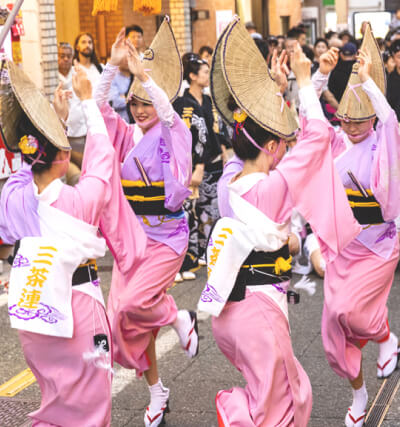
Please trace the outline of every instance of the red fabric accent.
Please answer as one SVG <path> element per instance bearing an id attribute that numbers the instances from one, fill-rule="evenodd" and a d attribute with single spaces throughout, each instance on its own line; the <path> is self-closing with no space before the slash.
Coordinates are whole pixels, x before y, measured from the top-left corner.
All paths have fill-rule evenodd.
<path id="1" fill-rule="evenodd" d="M 218 410 L 217 400 L 218 396 L 218 393 L 215 398 L 216 409 L 217 415 L 218 427 L 227 427 L 229 426 L 225 426 L 225 425 L 220 414 Z"/>
<path id="2" fill-rule="evenodd" d="M 363 349 L 365 347 L 369 340 L 367 339 L 361 339 L 359 340 L 360 344 L 360 348 Z"/>
<path id="3" fill-rule="evenodd" d="M 152 418 L 148 415 L 150 414 L 147 414 L 147 417 L 150 422 L 151 423 L 161 416 L 163 412 L 160 412 L 157 414 Z"/>
<path id="4" fill-rule="evenodd" d="M 389 325 L 388 320 L 386 322 L 388 331 L 387 335 L 381 340 L 377 341 L 379 344 L 384 342 L 387 341 L 390 337 L 390 329 Z"/>
<path id="5" fill-rule="evenodd" d="M 349 409 L 349 416 L 350 418 L 355 424 L 360 421 L 364 418 L 366 413 L 364 411 L 364 414 L 357 419 L 355 419 L 352 415 L 350 411 L 350 407 Z"/>
<path id="6" fill-rule="evenodd" d="M 382 370 L 392 361 L 393 357 L 397 357 L 398 355 L 397 351 L 396 353 L 393 353 L 392 357 L 389 358 L 382 366 L 377 363 L 377 367 Z"/>
<path id="7" fill-rule="evenodd" d="M 148 366 L 150 367 L 151 366 L 151 362 L 149 357 L 146 352 L 144 353 Z"/>
<path id="8" fill-rule="evenodd" d="M 186 345 L 185 349 L 187 352 L 189 348 L 191 343 L 191 339 L 189 339 L 187 346 Z"/>
<path id="9" fill-rule="evenodd" d="M 155 339 L 156 339 L 160 330 L 160 328 L 157 328 L 153 330 L 152 333 Z"/>

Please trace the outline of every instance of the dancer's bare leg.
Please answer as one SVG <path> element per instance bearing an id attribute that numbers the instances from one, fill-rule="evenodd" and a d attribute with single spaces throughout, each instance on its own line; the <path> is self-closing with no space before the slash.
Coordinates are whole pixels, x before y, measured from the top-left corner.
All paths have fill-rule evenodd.
<path id="1" fill-rule="evenodd" d="M 157 364 L 156 356 L 155 339 L 153 335 L 149 344 L 147 348 L 146 353 L 150 361 L 150 366 L 148 370 L 144 372 L 144 375 L 149 386 L 151 386 L 157 383 L 159 379 L 158 369 Z"/>

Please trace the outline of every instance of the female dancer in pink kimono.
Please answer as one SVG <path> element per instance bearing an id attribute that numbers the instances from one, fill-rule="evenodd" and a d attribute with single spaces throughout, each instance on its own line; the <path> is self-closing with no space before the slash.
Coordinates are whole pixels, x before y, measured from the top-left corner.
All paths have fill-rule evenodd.
<path id="1" fill-rule="evenodd" d="M 371 77 L 372 62 L 370 52 L 360 50 L 358 74 L 360 82 L 357 86 L 367 94 L 372 104 L 369 120 L 352 119 L 354 112 L 348 111 L 348 119 L 341 121 L 341 130 L 337 133 L 331 128 L 332 149 L 336 166 L 346 190 L 355 217 L 362 227 L 361 233 L 341 252 L 334 262 L 327 266 L 324 284 L 325 299 L 322 320 L 322 339 L 328 362 L 337 374 L 349 380 L 353 390 L 353 401 L 346 415 L 345 426 L 363 426 L 368 398 L 362 371 L 362 348 L 369 340 L 378 343 L 377 378 L 386 378 L 395 370 L 398 360 L 398 338 L 389 328 L 386 302 L 390 291 L 399 257 L 399 244 L 396 233 L 395 221 L 400 211 L 400 134 L 395 112 L 391 109 L 384 95 Z M 317 72 L 313 77 L 313 84 L 319 92 L 328 78 Z M 376 132 L 373 127 L 376 113 L 378 120 Z"/>
<path id="2" fill-rule="evenodd" d="M 343 218 L 342 210 L 350 210 L 339 178 L 334 169 L 329 142 L 329 133 L 319 101 L 311 84 L 311 64 L 298 45 L 290 61 L 300 89 L 299 94 L 305 118 L 303 132 L 290 156 L 283 158 L 286 146 L 277 135 L 262 128 L 248 116 L 243 123 L 236 122 L 236 134 L 232 143 L 236 154 L 244 163 L 237 174 L 238 162 L 234 160 L 227 166 L 219 184 L 219 204 L 222 215 L 237 219 L 248 228 L 243 234 L 243 240 L 263 233 L 272 222 L 264 240 L 271 241 L 283 231 L 281 247 L 275 251 L 253 250 L 241 265 L 235 283 L 226 303 L 219 289 L 224 290 L 224 283 L 213 282 L 218 270 L 218 264 L 237 230 L 225 227 L 220 235 L 218 221 L 210 239 L 208 255 L 209 279 L 199 303 L 199 309 L 214 311 L 210 307 L 224 306 L 215 313 L 212 322 L 213 333 L 218 346 L 231 363 L 241 372 L 247 383 L 245 388 L 236 387 L 218 392 L 216 399 L 219 427 L 239 426 L 243 427 L 306 426 L 310 417 L 312 404 L 311 386 L 307 375 L 293 354 L 287 314 L 287 292 L 290 281 L 290 269 L 281 258 L 289 259 L 288 237 L 291 214 L 294 207 L 301 213 L 318 233 L 322 250 L 329 262 L 359 231 L 353 219 L 345 219 L 340 227 L 333 227 L 330 218 L 337 226 Z M 225 281 L 235 267 L 232 260 L 230 265 L 220 265 Z M 231 260 L 239 254 L 240 240 L 232 245 Z M 324 61 L 333 62 L 337 52 L 331 51 L 322 58 L 322 67 Z M 223 247 L 217 247 L 218 240 L 226 239 Z M 257 221 L 266 223 L 264 227 L 253 226 Z M 332 217 L 326 218 L 326 211 L 332 212 Z M 223 217 L 220 222 L 231 220 Z"/>
<path id="3" fill-rule="evenodd" d="M 168 410 L 169 389 L 164 387 L 159 377 L 155 352 L 155 338 L 160 327 L 171 325 L 177 332 L 183 349 L 190 358 L 198 353 L 197 321 L 195 313 L 184 310 L 178 311 L 173 297 L 166 293 L 180 269 L 188 243 L 188 228 L 182 207 L 183 202 L 190 193 L 188 189 L 191 178 L 191 135 L 186 125 L 174 111 L 165 93 L 147 74 L 134 47 L 124 40 L 123 29 L 112 48 L 111 57 L 102 74 L 96 94 L 96 99 L 104 118 L 109 135 L 121 164 L 120 175 L 125 194 L 147 235 L 147 246 L 144 262 L 124 272 L 114 265 L 111 289 L 108 302 L 108 312 L 112 326 L 114 345 L 114 359 L 127 369 L 136 369 L 138 375 L 144 374 L 149 386 L 151 398 L 143 419 L 146 426 L 158 426 L 163 420 L 164 412 Z M 153 103 L 148 104 L 131 97 L 129 107 L 136 124 L 129 125 L 109 106 L 107 101 L 111 83 L 118 70 L 119 63 L 128 55 L 129 68 L 135 78 L 139 80 Z"/>
<path id="4" fill-rule="evenodd" d="M 57 426 L 109 426 L 111 418 L 111 390 L 112 368 L 111 336 L 94 258 L 105 254 L 105 241 L 97 235 L 101 213 L 111 196 L 111 174 L 115 153 L 109 140 L 102 116 L 91 94 L 91 85 L 83 70 L 79 69 L 73 80 L 74 91 L 81 100 L 88 129 L 82 174 L 76 187 L 65 186 L 60 179 L 68 169 L 71 149 L 60 121 L 45 99 L 41 100 L 42 109 L 38 108 L 37 100 L 29 103 L 27 97 L 44 98 L 18 67 L 8 64 L 14 92 L 18 95 L 22 85 L 26 90 L 20 101 L 24 111 L 16 120 L 6 122 L 2 116 L 2 122 L 7 124 L 3 131 L 10 147 L 18 145 L 23 154 L 23 164 L 20 170 L 9 178 L 2 190 L 0 209 L 0 233 L 5 243 L 21 245 L 15 256 L 10 280 L 9 311 L 12 326 L 19 329 L 19 336 L 26 361 L 37 379 L 42 395 L 41 407 L 30 415 L 34 427 Z M 74 264 L 68 270 L 57 270 L 52 282 L 50 276 L 57 256 L 52 247 L 42 248 L 37 260 L 30 261 L 26 252 L 37 239 L 56 239 L 72 244 Z M 68 101 L 64 92 L 58 89 L 55 96 L 55 108 L 64 119 L 68 114 Z M 2 111 L 13 102 L 13 93 L 1 93 Z M 15 298 L 17 288 L 24 287 L 20 300 Z M 20 274 L 28 274 L 26 281 L 20 283 Z M 56 288 L 58 292 L 51 294 L 51 288 Z"/>

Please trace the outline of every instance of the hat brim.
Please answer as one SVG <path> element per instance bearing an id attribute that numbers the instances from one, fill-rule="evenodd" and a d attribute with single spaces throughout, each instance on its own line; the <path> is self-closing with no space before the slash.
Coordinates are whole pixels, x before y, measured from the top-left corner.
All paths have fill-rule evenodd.
<path id="1" fill-rule="evenodd" d="M 215 107 L 222 118 L 228 125 L 233 126 L 234 122 L 233 113 L 228 107 L 228 101 L 232 95 L 225 80 L 222 68 L 222 48 L 225 36 L 233 23 L 230 23 L 224 30 L 219 38 L 213 55 L 210 76 L 210 93 Z"/>
<path id="2" fill-rule="evenodd" d="M 361 87 L 362 83 L 358 75 L 358 71 L 359 63 L 354 63 L 346 88 L 339 105 L 336 115 L 341 120 L 358 122 L 367 121 L 377 116 L 373 106 L 367 94 Z M 364 50 L 369 52 L 372 60 L 372 65 L 370 75 L 383 94 L 386 94 L 386 74 L 384 64 L 378 43 L 373 35 L 370 24 L 368 24 L 365 32 L 363 41 L 360 50 Z"/>
<path id="3" fill-rule="evenodd" d="M 168 18 L 165 18 L 149 48 L 145 52 L 142 62 L 147 73 L 161 89 L 165 91 L 171 104 L 179 95 L 183 78 L 183 70 L 181 58 L 176 40 Z M 138 79 L 135 79 L 133 82 L 129 91 L 129 96 L 134 98 L 139 101 L 145 103 L 152 103 L 149 96 Z"/>
<path id="4" fill-rule="evenodd" d="M 0 96 L 0 121 L 4 138 L 7 148 L 14 152 L 18 151 L 18 137 L 16 133 L 16 127 L 24 112 L 30 120 L 35 128 L 54 146 L 63 151 L 70 151 L 71 147 L 66 136 L 65 131 L 56 113 L 47 99 L 27 75 L 23 72 L 21 68 L 12 62 L 7 61 L 7 69 L 9 82 L 2 76 Z"/>
<path id="5" fill-rule="evenodd" d="M 253 40 L 244 26 L 240 21 L 236 19 L 228 29 L 223 39 L 221 63 L 224 77 L 229 90 L 239 107 L 247 113 L 259 126 L 280 137 L 288 140 L 295 139 L 298 126 L 295 118 L 284 101 L 278 86 L 271 76 L 267 65 L 264 59 Z"/>

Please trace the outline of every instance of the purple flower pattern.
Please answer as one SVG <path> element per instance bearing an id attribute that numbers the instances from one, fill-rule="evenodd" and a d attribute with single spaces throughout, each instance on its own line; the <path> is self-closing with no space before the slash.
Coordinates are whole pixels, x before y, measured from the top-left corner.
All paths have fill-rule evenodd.
<path id="1" fill-rule="evenodd" d="M 216 289 L 211 285 L 207 283 L 205 288 L 202 292 L 201 297 L 201 301 L 204 302 L 210 302 L 215 301 L 220 303 L 224 303 L 224 302 L 223 298 L 219 295 Z"/>
<path id="2" fill-rule="evenodd" d="M 32 309 L 27 309 L 20 307 L 15 304 L 9 307 L 9 315 L 14 316 L 21 320 L 29 321 L 37 318 L 47 323 L 52 324 L 58 323 L 59 321 L 66 320 L 66 316 L 65 316 L 59 311 L 55 308 L 43 303 L 38 304 L 42 307 L 36 310 Z"/>
<path id="3" fill-rule="evenodd" d="M 378 243 L 382 241 L 387 238 L 392 239 L 395 237 L 396 237 L 396 226 L 394 222 L 391 222 L 389 226 L 385 232 L 381 235 L 375 243 Z"/>

